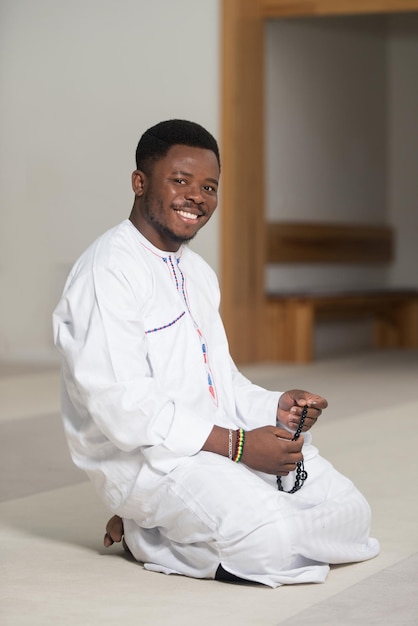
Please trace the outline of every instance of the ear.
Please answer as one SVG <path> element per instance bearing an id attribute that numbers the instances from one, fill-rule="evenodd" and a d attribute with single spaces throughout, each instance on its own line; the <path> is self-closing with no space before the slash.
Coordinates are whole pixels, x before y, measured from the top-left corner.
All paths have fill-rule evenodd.
<path id="1" fill-rule="evenodd" d="M 132 187 L 134 192 L 136 196 L 142 196 L 145 188 L 147 178 L 145 173 L 140 170 L 135 170 L 132 175 Z"/>

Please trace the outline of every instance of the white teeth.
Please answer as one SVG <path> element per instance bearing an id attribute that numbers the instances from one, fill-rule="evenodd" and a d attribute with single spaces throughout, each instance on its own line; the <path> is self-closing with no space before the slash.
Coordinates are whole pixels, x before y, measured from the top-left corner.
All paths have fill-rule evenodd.
<path id="1" fill-rule="evenodd" d="M 198 216 L 188 212 L 180 210 L 178 210 L 178 213 L 182 216 L 188 219 L 197 219 Z"/>

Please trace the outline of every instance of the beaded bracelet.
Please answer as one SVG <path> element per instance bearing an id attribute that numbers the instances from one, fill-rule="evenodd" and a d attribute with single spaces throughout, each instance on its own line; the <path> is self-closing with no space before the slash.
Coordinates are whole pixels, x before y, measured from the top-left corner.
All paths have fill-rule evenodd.
<path id="1" fill-rule="evenodd" d="M 228 444 L 228 456 L 231 461 L 232 459 L 232 440 L 233 430 L 231 429 L 229 429 Z"/>
<path id="2" fill-rule="evenodd" d="M 241 460 L 243 453 L 244 446 L 245 440 L 245 431 L 241 428 L 240 428 L 236 431 L 237 433 L 237 438 L 236 443 L 235 454 L 232 460 L 237 463 Z"/>

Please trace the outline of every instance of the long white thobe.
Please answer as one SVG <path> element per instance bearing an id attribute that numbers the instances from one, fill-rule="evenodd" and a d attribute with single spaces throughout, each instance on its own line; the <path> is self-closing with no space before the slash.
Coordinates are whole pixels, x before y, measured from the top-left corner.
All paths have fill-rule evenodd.
<path id="1" fill-rule="evenodd" d="M 145 239 L 128 219 L 96 240 L 74 265 L 54 315 L 54 338 L 62 357 L 63 380 L 62 405 L 64 425 L 73 461 L 88 474 L 108 509 L 124 517 L 125 538 L 133 554 L 151 569 L 200 577 L 213 577 L 219 564 L 238 576 L 273 586 L 294 582 L 324 581 L 330 563 L 368 559 L 379 551 L 377 542 L 369 537 L 370 512 L 367 503 L 354 486 L 319 455 L 306 434 L 303 452 L 309 477 L 302 490 L 294 495 L 278 492 L 274 477 L 255 472 L 222 456 L 200 451 L 214 425 L 244 430 L 275 424 L 279 393 L 267 391 L 251 383 L 238 372 L 230 357 L 227 341 L 219 313 L 219 289 L 215 274 L 203 260 L 185 245 L 176 253 L 162 252 Z"/>

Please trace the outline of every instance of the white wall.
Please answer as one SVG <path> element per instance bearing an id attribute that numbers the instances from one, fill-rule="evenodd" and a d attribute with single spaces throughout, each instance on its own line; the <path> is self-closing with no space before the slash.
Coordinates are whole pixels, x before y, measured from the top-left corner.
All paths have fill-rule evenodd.
<path id="1" fill-rule="evenodd" d="M 416 241 L 418 230 L 417 192 L 418 132 L 417 116 L 418 106 L 418 14 L 393 16 L 370 16 L 271 21 L 266 28 L 266 129 L 266 180 L 267 216 L 269 220 L 316 221 L 341 223 L 392 224 L 397 232 L 397 256 L 395 262 L 388 267 L 345 265 L 271 265 L 266 272 L 266 287 L 271 290 L 364 286 L 405 285 L 418 287 L 418 255 Z M 370 334 L 365 323 L 318 325 L 316 331 L 316 354 L 327 353 L 347 346 L 356 347 L 370 345 Z"/>
<path id="2" fill-rule="evenodd" d="M 0 360 L 52 360 L 56 358 L 51 339 L 51 314 L 70 266 L 86 246 L 103 231 L 128 216 L 133 200 L 129 176 L 135 167 L 134 155 L 137 141 L 145 129 L 163 119 L 178 117 L 197 121 L 219 136 L 219 0 L 46 0 L 3 0 L 0 4 L 0 137 Z M 193 245 L 217 270 L 218 256 L 218 220 L 216 215 Z"/>
<path id="3" fill-rule="evenodd" d="M 389 278 L 391 284 L 418 287 L 418 112 L 418 13 L 407 16 L 392 16 L 389 23 L 388 64 L 389 92 L 389 128 L 388 132 L 389 150 L 389 174 L 388 197 L 389 219 L 396 229 L 397 237 L 395 262 L 390 269 Z"/>
<path id="4" fill-rule="evenodd" d="M 386 186 L 387 152 L 387 96 L 387 80 L 385 31 L 382 20 L 343 17 L 337 18 L 271 21 L 268 25 L 266 41 L 267 107 L 266 211 L 268 220 L 313 221 L 343 223 L 385 223 L 388 219 Z M 274 290 L 293 287 L 351 286 L 358 283 L 371 284 L 385 281 L 386 271 L 380 268 L 332 267 L 325 265 L 282 265 L 270 267 L 267 275 L 268 287 Z"/>

